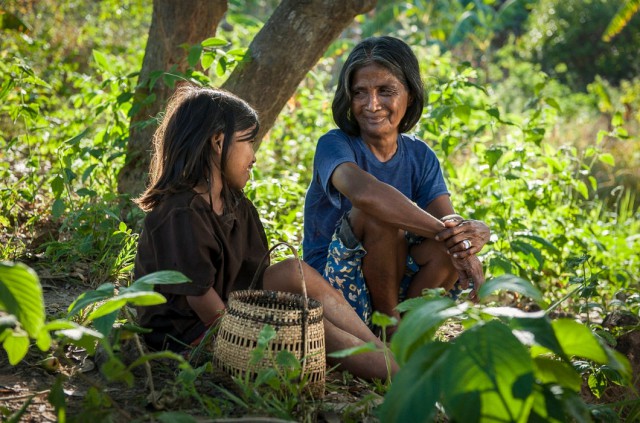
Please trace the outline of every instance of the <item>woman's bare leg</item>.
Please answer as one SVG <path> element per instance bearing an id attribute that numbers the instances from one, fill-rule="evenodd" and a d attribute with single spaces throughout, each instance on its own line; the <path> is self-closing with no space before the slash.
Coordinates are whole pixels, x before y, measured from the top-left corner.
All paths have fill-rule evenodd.
<path id="1" fill-rule="evenodd" d="M 384 224 L 358 209 L 353 208 L 348 216 L 355 236 L 359 239 L 367 253 L 362 260 L 362 269 L 364 278 L 371 297 L 371 303 L 373 310 L 400 319 L 400 313 L 394 309 L 398 305 L 400 284 L 404 273 L 408 251 L 404 231 Z"/>
<path id="2" fill-rule="evenodd" d="M 326 349 L 328 353 L 360 345 L 369 342 L 373 343 L 382 351 L 355 355 L 337 360 L 343 369 L 347 370 L 356 376 L 369 379 L 376 378 L 384 379 L 388 376 L 383 350 L 387 347 L 376 337 L 355 312 L 340 293 L 336 290 L 314 269 L 302 262 L 308 296 L 321 302 L 323 306 Z M 302 289 L 298 265 L 295 259 L 288 259 L 271 266 L 265 271 L 264 280 L 264 289 L 297 293 L 302 293 Z M 395 374 L 399 367 L 391 357 L 391 375 Z"/>
<path id="3" fill-rule="evenodd" d="M 457 272 L 453 266 L 451 258 L 447 253 L 442 243 L 426 238 L 423 242 L 412 247 L 410 252 L 415 261 L 420 267 L 420 269 L 413 278 L 407 294 L 408 298 L 417 297 L 421 295 L 423 289 L 432 289 L 441 287 L 448 291 L 452 288 L 456 281 L 458 276 Z"/>

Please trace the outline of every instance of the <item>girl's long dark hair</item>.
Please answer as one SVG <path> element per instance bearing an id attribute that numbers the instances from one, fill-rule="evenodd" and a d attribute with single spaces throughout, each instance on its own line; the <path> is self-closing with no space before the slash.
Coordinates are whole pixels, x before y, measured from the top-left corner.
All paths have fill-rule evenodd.
<path id="1" fill-rule="evenodd" d="M 168 102 L 165 114 L 153 138 L 154 152 L 150 168 L 150 181 L 147 190 L 135 201 L 143 211 L 150 211 L 168 195 L 193 188 L 205 180 L 211 185 L 210 179 L 214 165 L 214 154 L 212 140 L 216 135 L 223 134 L 224 138 L 220 164 L 223 186 L 223 198 L 227 207 L 232 194 L 226 183 L 224 175 L 229 147 L 233 141 L 235 132 L 253 130 L 242 141 L 254 139 L 259 129 L 259 123 L 256 111 L 242 99 L 224 90 L 197 86 L 189 84 L 179 86 Z"/>

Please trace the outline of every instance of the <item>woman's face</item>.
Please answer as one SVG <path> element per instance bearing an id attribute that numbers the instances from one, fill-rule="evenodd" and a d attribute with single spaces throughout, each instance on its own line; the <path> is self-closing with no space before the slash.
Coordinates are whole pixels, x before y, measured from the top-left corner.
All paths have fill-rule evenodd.
<path id="1" fill-rule="evenodd" d="M 254 149 L 254 139 L 247 140 L 247 136 L 253 131 L 253 127 L 247 130 L 235 132 L 233 141 L 229 148 L 225 170 L 225 176 L 228 186 L 231 188 L 240 190 L 244 188 L 251 176 L 252 167 L 256 161 Z"/>
<path id="2" fill-rule="evenodd" d="M 398 135 L 400 123 L 406 112 L 410 99 L 409 92 L 402 82 L 395 77 L 386 67 L 376 64 L 371 64 L 354 71 L 351 87 L 351 111 L 359 126 L 363 138 L 383 138 L 395 141 Z"/>

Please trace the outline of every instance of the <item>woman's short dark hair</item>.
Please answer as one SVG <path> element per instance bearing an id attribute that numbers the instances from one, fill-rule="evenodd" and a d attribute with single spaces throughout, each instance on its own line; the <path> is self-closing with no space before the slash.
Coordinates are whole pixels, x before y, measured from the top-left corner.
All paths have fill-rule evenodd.
<path id="1" fill-rule="evenodd" d="M 198 184 L 210 178 L 214 165 L 214 152 L 212 142 L 213 138 L 220 134 L 224 135 L 220 166 L 223 177 L 224 194 L 229 193 L 224 178 L 229 147 L 233 141 L 235 132 L 251 130 L 249 134 L 239 141 L 248 141 L 254 139 L 259 129 L 259 122 L 257 113 L 248 103 L 231 93 L 224 90 L 198 86 L 189 83 L 180 85 L 170 99 L 163 117 L 153 139 L 154 151 L 150 168 L 150 183 L 145 192 L 135 201 L 143 210 L 148 211 L 157 205 L 166 195 L 194 188 Z"/>
<path id="2" fill-rule="evenodd" d="M 422 113 L 424 102 L 424 88 L 420 73 L 419 64 L 417 58 L 409 46 L 401 40 L 390 36 L 368 38 L 360 42 L 351 52 L 341 70 L 332 106 L 334 120 L 340 129 L 351 135 L 360 135 L 360 127 L 350 111 L 351 105 L 351 86 L 355 72 L 361 68 L 373 64 L 381 65 L 390 71 L 407 89 L 411 100 L 406 112 L 399 125 L 399 132 L 409 132 L 418 121 Z"/>

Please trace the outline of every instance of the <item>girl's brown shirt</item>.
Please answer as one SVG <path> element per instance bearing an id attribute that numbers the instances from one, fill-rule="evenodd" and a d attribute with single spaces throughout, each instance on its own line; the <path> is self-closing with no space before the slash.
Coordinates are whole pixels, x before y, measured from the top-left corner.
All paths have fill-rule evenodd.
<path id="1" fill-rule="evenodd" d="M 187 191 L 167 197 L 145 217 L 143 228 L 139 239 L 134 272 L 136 279 L 156 271 L 165 270 L 175 270 L 181 272 L 191 279 L 190 283 L 167 285 L 156 285 L 155 290 L 167 297 L 167 302 L 163 304 L 138 308 L 138 322 L 143 327 L 152 329 L 153 333 L 144 337 L 153 349 L 179 349 L 169 340 L 173 337 L 188 345 L 205 331 L 204 325 L 187 303 L 186 296 L 200 296 L 212 287 L 226 304 L 230 291 L 248 288 L 255 274 L 259 272 L 257 288 L 261 288 L 263 267 L 258 268 L 268 249 L 266 236 L 256 209 L 246 197 L 242 195 L 234 212 L 221 215 L 215 214 L 205 200 L 194 191 Z"/>

